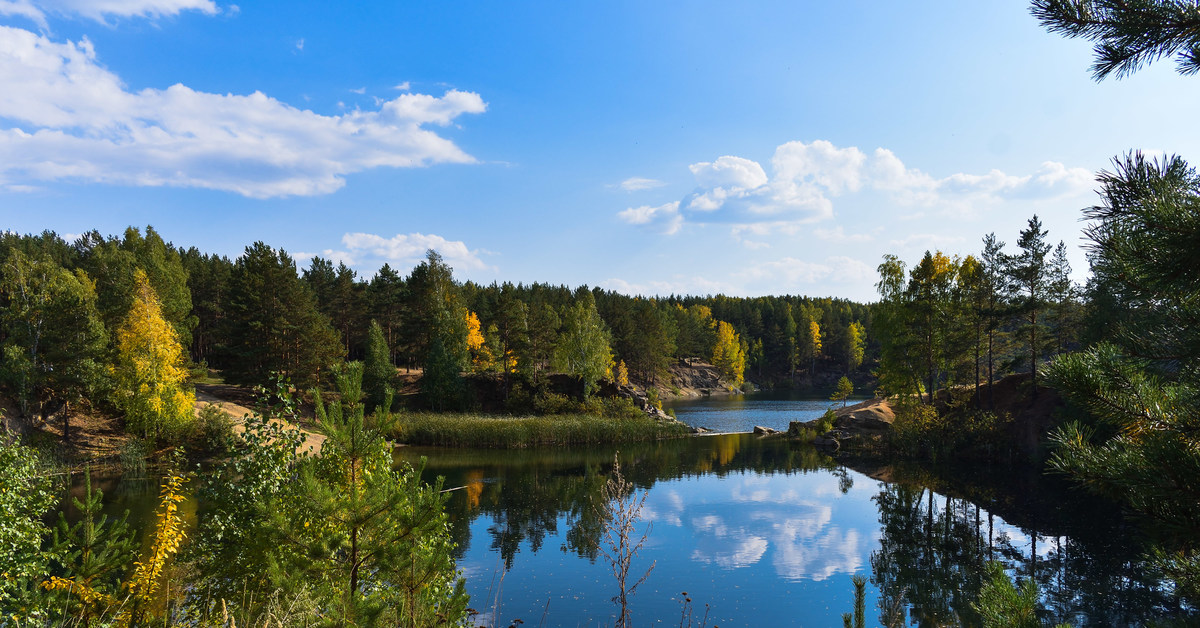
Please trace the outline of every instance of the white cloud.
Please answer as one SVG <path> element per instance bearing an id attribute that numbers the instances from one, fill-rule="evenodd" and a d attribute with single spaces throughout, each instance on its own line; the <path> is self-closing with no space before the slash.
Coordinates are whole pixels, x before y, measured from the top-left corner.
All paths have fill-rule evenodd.
<path id="1" fill-rule="evenodd" d="M 644 282 L 631 282 L 618 278 L 612 278 L 599 282 L 599 286 L 605 289 L 632 296 L 636 295 L 649 297 L 687 294 L 694 295 L 736 294 L 736 286 L 704 277 L 687 277 L 677 276 L 667 281 L 659 280 Z"/>
<path id="2" fill-rule="evenodd" d="M 362 87 L 358 88 L 353 88 L 349 90 L 350 92 L 361 95 L 366 93 L 366 89 L 365 87 Z"/>
<path id="3" fill-rule="evenodd" d="M 245 95 L 203 93 L 179 84 L 163 89 L 127 90 L 117 76 L 99 64 L 91 41 L 57 43 L 21 28 L 0 26 L 0 119 L 14 126 L 0 129 L 0 184 L 69 180 L 125 185 L 194 187 L 224 190 L 256 198 L 332 193 L 344 185 L 346 175 L 378 167 L 416 167 L 439 163 L 473 163 L 474 158 L 423 125 L 446 125 L 462 114 L 484 112 L 487 106 L 478 94 L 450 89 L 442 97 L 407 93 L 385 102 L 377 111 L 353 111 L 332 117 L 298 109 L 259 92 Z"/>
<path id="4" fill-rule="evenodd" d="M 342 239 L 342 243 L 348 250 L 347 254 L 358 258 L 365 254 L 391 262 L 406 264 L 419 262 L 429 249 L 437 251 L 451 267 L 458 269 L 495 270 L 480 258 L 482 251 L 469 249 L 463 241 L 450 241 L 439 235 L 415 233 L 409 234 L 398 234 L 390 238 L 368 233 L 346 233 Z"/>
<path id="5" fill-rule="evenodd" d="M 666 185 L 666 183 L 659 180 L 639 177 L 631 177 L 621 182 L 617 187 L 625 191 L 630 192 L 652 189 Z"/>
<path id="6" fill-rule="evenodd" d="M 303 51 L 305 44 L 305 38 L 301 38 L 296 41 L 295 46 L 296 50 Z"/>
<path id="7" fill-rule="evenodd" d="M 24 17 L 33 21 L 39 25 L 44 31 L 47 27 L 45 16 L 42 11 L 35 6 L 30 0 L 0 0 L 0 15 Z"/>
<path id="8" fill-rule="evenodd" d="M 646 205 L 627 209 L 618 213 L 618 218 L 629 224 L 640 225 L 652 225 L 660 228 L 663 234 L 676 234 L 682 226 L 683 219 L 679 212 L 679 201 L 658 206 L 652 206 Z"/>
<path id="9" fill-rule="evenodd" d="M 221 11 L 212 0 L 33 0 L 0 1 L 0 14 L 6 14 L 5 5 L 13 5 L 17 9 L 8 14 L 23 15 L 44 24 L 45 13 L 54 13 L 64 15 L 77 15 L 103 23 L 109 17 L 123 18 L 128 17 L 140 17 L 152 19 L 174 16 L 186 11 L 196 11 L 208 15 L 215 15 Z"/>
<path id="10" fill-rule="evenodd" d="M 393 89 L 400 91 L 409 91 L 410 87 L 410 81 L 404 81 L 394 86 Z"/>
<path id="11" fill-rule="evenodd" d="M 743 230 L 760 235 L 772 233 L 796 233 L 801 225 L 834 217 L 834 198 L 870 191 L 880 193 L 898 205 L 927 207 L 955 215 L 992 208 L 1006 201 L 1018 199 L 1053 200 L 1087 191 L 1093 184 L 1094 175 L 1082 168 L 1070 168 L 1058 162 L 1044 162 L 1033 175 L 1012 175 L 995 169 L 984 174 L 956 173 L 940 178 L 907 166 L 891 151 L 880 147 L 868 155 L 856 147 L 838 147 L 824 139 L 808 143 L 793 141 L 778 146 L 771 160 L 771 175 L 756 161 L 727 154 L 712 162 L 699 162 L 689 166 L 698 187 L 679 203 L 680 217 L 688 222 L 732 224 L 735 235 Z M 826 231 L 829 240 L 840 237 L 837 233 Z M 842 241 L 866 241 L 847 235 Z"/>

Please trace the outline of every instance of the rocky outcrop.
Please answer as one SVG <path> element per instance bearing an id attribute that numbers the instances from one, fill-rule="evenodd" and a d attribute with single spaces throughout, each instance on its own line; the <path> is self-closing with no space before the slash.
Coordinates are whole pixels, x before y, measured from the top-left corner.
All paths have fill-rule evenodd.
<path id="1" fill-rule="evenodd" d="M 772 428 L 761 426 L 755 426 L 753 429 L 753 433 L 758 436 L 766 436 L 780 433 L 779 431 Z"/>
<path id="2" fill-rule="evenodd" d="M 818 447 L 839 449 L 847 442 L 878 438 L 891 430 L 895 417 L 894 412 L 887 400 L 877 398 L 844 408 L 835 409 L 835 417 L 832 428 L 817 435 L 813 441 Z M 795 435 L 807 431 L 821 429 L 821 419 L 803 422 L 792 422 L 789 426 L 789 433 Z"/>
<path id="3" fill-rule="evenodd" d="M 666 413 L 659 407 L 650 401 L 647 395 L 643 392 L 631 386 L 618 386 L 612 396 L 628 399 L 639 409 L 649 416 L 661 422 L 677 423 L 684 424 L 674 417 Z"/>

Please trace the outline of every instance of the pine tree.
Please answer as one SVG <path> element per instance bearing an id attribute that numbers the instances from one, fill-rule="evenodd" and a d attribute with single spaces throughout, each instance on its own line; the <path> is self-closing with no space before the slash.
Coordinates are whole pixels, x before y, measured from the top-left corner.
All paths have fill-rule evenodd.
<path id="1" fill-rule="evenodd" d="M 1015 297 L 1015 308 L 1023 322 L 1020 332 L 1026 342 L 1027 358 L 1030 368 L 1033 387 L 1033 397 L 1037 397 L 1038 360 L 1044 351 L 1045 337 L 1045 325 L 1042 317 L 1046 307 L 1048 289 L 1049 267 L 1046 259 L 1051 247 L 1044 241 L 1047 234 L 1036 215 L 1029 220 L 1027 229 L 1021 231 L 1017 244 L 1021 251 L 1017 256 L 1009 258 L 1008 275 Z"/>
<path id="2" fill-rule="evenodd" d="M 285 566 L 292 576 L 304 573 L 325 588 L 335 601 L 332 618 L 344 625 L 370 625 L 378 622 L 411 628 L 455 625 L 465 616 L 467 599 L 463 580 L 455 573 L 449 530 L 440 480 L 429 486 L 420 481 L 420 470 L 394 469 L 391 451 L 383 436 L 392 418 L 385 411 L 370 419 L 365 415 L 361 385 L 362 365 L 352 361 L 336 375 L 340 402 L 326 405 L 315 392 L 317 420 L 327 438 L 320 456 L 304 467 L 301 477 L 301 494 L 310 496 L 310 505 L 283 522 L 295 544 L 310 548 L 294 554 L 300 560 Z"/>
<path id="3" fill-rule="evenodd" d="M 326 316 L 320 313 L 311 289 L 298 277 L 294 261 L 286 252 L 273 249 L 262 242 L 255 242 L 236 261 L 230 280 L 228 343 L 225 348 L 224 378 L 231 383 L 270 386 L 273 374 L 280 374 L 302 388 L 315 386 L 320 380 L 322 371 L 344 357 L 344 348 Z"/>
<path id="4" fill-rule="evenodd" d="M 848 397 L 853 394 L 853 385 L 849 378 L 844 376 L 839 379 L 835 391 L 830 398 L 831 401 L 841 401 L 844 408 Z"/>
<path id="5" fill-rule="evenodd" d="M 995 360 L 998 340 L 1001 335 L 1001 327 L 1010 313 L 1005 300 L 1005 270 L 1008 265 L 1008 256 L 1002 252 L 1006 243 L 997 241 L 994 233 L 990 233 L 983 239 L 984 247 L 981 256 L 981 273 L 978 291 L 979 301 L 986 339 L 987 351 L 987 375 L 989 402 L 988 407 L 994 409 L 995 405 L 994 398 Z"/>
<path id="6" fill-rule="evenodd" d="M 366 290 L 367 309 L 371 317 L 379 323 L 384 333 L 389 352 L 389 358 L 394 365 L 397 360 L 397 355 L 400 345 L 400 331 L 402 323 L 401 317 L 404 300 L 404 281 L 386 262 L 372 279 Z"/>
<path id="7" fill-rule="evenodd" d="M 144 272 L 139 269 L 134 273 L 135 293 L 133 305 L 117 335 L 117 358 L 114 366 L 115 402 L 125 413 L 126 428 L 147 438 L 179 438 L 194 421 L 195 394 L 185 385 L 189 373 L 185 367 L 183 348 L 173 329 L 163 317 L 158 299 Z"/>
<path id="8" fill-rule="evenodd" d="M 1181 596 L 1194 602 L 1200 599 L 1200 562 L 1194 543 L 1200 532 L 1200 438 L 1200 274 L 1196 273 L 1200 260 L 1200 176 L 1178 156 L 1152 162 L 1136 152 L 1117 162 L 1114 173 L 1100 173 L 1103 204 L 1084 211 L 1092 224 L 1087 230 L 1095 282 L 1107 289 L 1130 316 L 1111 325 L 1107 339 L 1088 350 L 1057 359 L 1047 377 L 1072 400 L 1088 409 L 1114 435 L 1104 440 L 1075 425 L 1056 434 L 1058 449 L 1051 465 L 1092 488 L 1118 498 L 1153 523 L 1165 546 L 1164 570 L 1178 574 L 1176 582 Z"/>
<path id="9" fill-rule="evenodd" d="M 366 396 L 365 403 L 367 407 L 372 409 L 381 408 L 387 398 L 397 371 L 390 358 L 387 344 L 382 328 L 377 321 L 372 320 L 368 329 L 367 341 L 363 371 L 363 386 Z"/>
<path id="10" fill-rule="evenodd" d="M 59 521 L 54 533 L 50 551 L 62 571 L 64 579 L 70 581 L 68 589 L 73 595 L 71 599 L 78 603 L 79 613 L 69 613 L 82 617 L 86 625 L 90 619 L 103 615 L 109 610 L 106 602 L 119 598 L 121 580 L 136 552 L 135 536 L 127 524 L 128 510 L 120 518 L 111 520 L 101 512 L 103 492 L 92 488 L 90 467 L 84 467 L 85 491 L 83 500 L 72 496 L 72 502 L 81 515 L 74 525 L 69 525 L 63 512 L 59 511 Z"/>
<path id="11" fill-rule="evenodd" d="M 1033 0 L 1032 13 L 1047 30 L 1073 38 L 1082 38 L 1096 42 L 1092 70 L 1097 81 L 1114 74 L 1118 78 L 1130 75 L 1145 65 L 1165 57 L 1176 57 L 1178 73 L 1188 75 L 1200 71 L 1200 13 L 1194 3 L 1164 0 Z"/>

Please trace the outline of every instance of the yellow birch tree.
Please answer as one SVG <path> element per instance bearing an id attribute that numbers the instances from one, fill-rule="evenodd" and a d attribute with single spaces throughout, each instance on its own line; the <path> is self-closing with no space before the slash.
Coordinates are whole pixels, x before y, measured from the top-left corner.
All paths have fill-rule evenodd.
<path id="1" fill-rule="evenodd" d="M 739 338 L 732 325 L 723 321 L 719 321 L 717 327 L 717 339 L 713 351 L 713 364 L 727 380 L 731 381 L 734 386 L 740 386 L 744 381 L 745 357 Z"/>
<path id="2" fill-rule="evenodd" d="M 139 269 L 135 273 L 135 296 L 133 306 L 117 334 L 117 354 L 114 372 L 117 405 L 126 413 L 126 426 L 129 431 L 142 434 L 146 438 L 176 438 L 182 435 L 194 420 L 195 393 L 184 386 L 188 373 L 184 365 L 183 348 L 173 327 L 164 319 L 159 299 L 150 285 L 145 272 Z"/>

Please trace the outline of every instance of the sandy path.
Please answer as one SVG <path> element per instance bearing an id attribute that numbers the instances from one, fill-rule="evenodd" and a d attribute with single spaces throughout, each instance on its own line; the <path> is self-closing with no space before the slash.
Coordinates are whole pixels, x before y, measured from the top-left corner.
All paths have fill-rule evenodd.
<path id="1" fill-rule="evenodd" d="M 253 411 L 249 408 L 231 401 L 223 400 L 214 395 L 208 390 L 203 390 L 197 385 L 196 392 L 196 401 L 195 408 L 197 412 L 203 407 L 210 404 L 215 405 L 232 418 L 234 433 L 240 435 L 246 431 L 244 419 L 247 415 L 252 415 Z M 314 453 L 319 453 L 326 438 L 324 435 L 300 428 L 305 438 L 296 451 L 306 451 L 311 448 Z M 272 423 L 288 426 L 288 422 L 273 418 Z"/>

